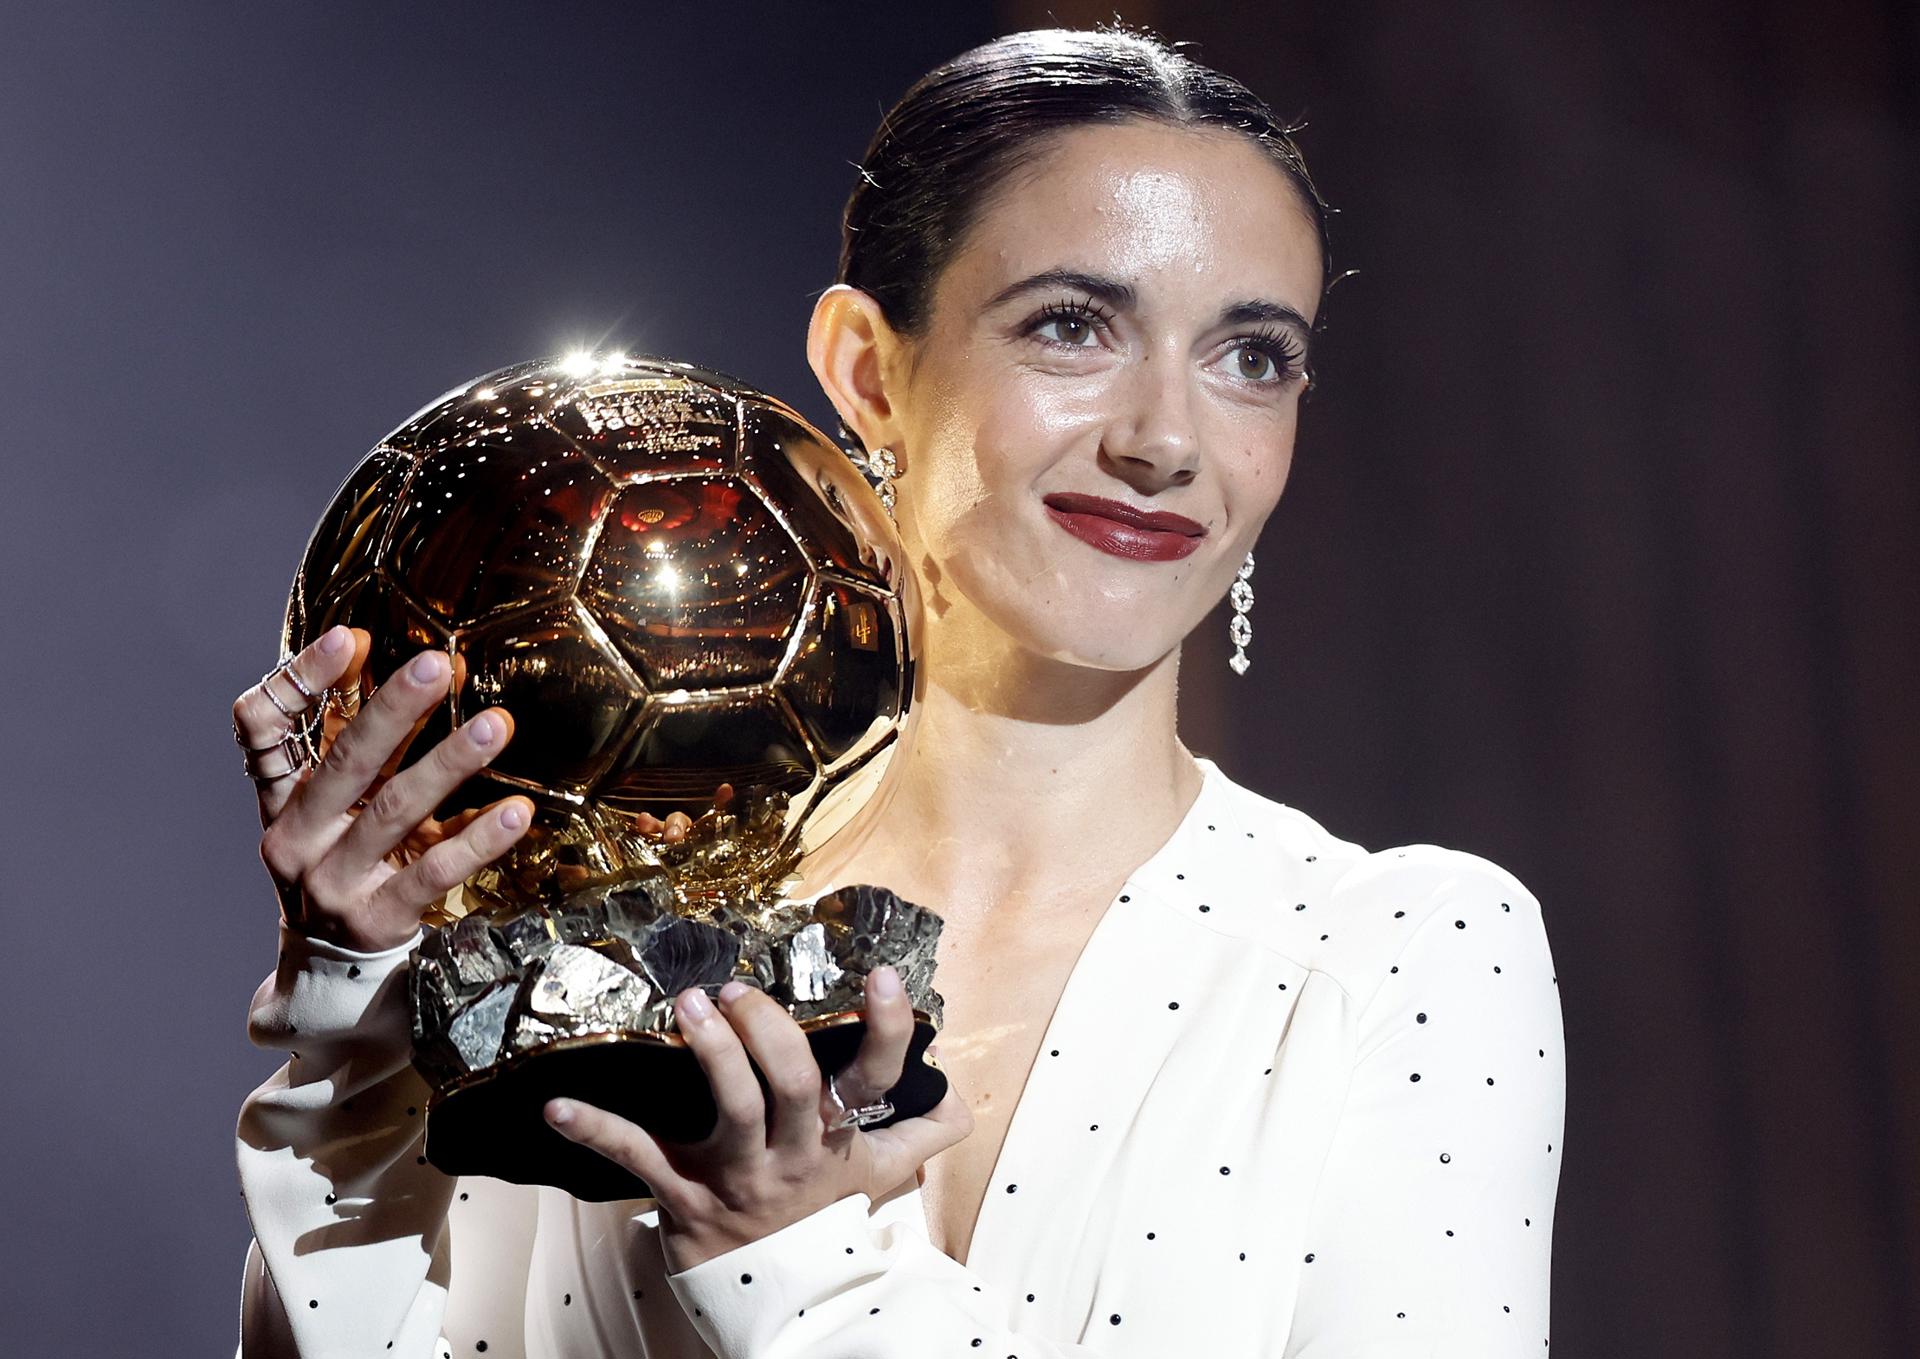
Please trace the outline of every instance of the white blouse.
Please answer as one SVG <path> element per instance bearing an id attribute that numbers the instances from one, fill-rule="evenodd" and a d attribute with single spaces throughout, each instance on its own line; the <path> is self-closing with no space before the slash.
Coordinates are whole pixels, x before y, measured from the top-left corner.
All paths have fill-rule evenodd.
<path id="1" fill-rule="evenodd" d="M 244 1104 L 238 1127 L 238 1167 L 255 1234 L 243 1277 L 243 1355 L 865 1359 L 1211 1355 L 1291 1359 L 1496 1359 L 1543 1354 L 1548 1344 L 1550 1247 L 1565 1106 L 1564 1045 L 1555 971 L 1538 901 L 1509 872 L 1470 853 L 1421 844 L 1372 852 L 1332 836 L 1308 815 L 1239 787 L 1205 759 L 1203 790 L 1172 838 L 1131 876 L 1090 935 L 1061 995 L 998 1156 L 964 1267 L 932 1245 L 918 1187 L 875 1205 L 861 1193 L 675 1275 L 665 1272 L 654 1200 L 585 1204 L 558 1190 L 444 1176 L 421 1159 L 425 1086 L 409 1064 L 404 968 L 410 945 L 366 955 L 282 931 L 280 964 L 252 1001 L 250 1036 L 291 1056 Z"/>

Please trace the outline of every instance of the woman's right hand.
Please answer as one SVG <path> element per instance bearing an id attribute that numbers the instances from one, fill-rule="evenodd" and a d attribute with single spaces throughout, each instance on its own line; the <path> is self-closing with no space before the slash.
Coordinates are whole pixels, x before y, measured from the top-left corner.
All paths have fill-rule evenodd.
<path id="1" fill-rule="evenodd" d="M 403 771 L 394 768 L 420 726 L 447 694 L 451 670 L 447 654 L 428 649 L 401 667 L 334 732 L 319 765 L 256 778 L 262 823 L 261 856 L 276 885 L 288 926 L 350 949 L 371 953 L 398 946 L 413 937 L 425 912 L 451 889 L 510 848 L 527 830 L 533 808 L 529 799 L 514 796 L 441 822 L 431 813 L 454 788 L 493 759 L 512 737 L 513 723 L 505 710 L 494 706 L 475 715 Z M 311 706 L 299 688 L 325 699 L 328 688 L 356 684 L 371 642 L 364 631 L 336 625 L 291 659 L 299 684 L 273 673 L 235 699 L 234 726 L 242 745 L 259 752 L 284 737 Z"/>

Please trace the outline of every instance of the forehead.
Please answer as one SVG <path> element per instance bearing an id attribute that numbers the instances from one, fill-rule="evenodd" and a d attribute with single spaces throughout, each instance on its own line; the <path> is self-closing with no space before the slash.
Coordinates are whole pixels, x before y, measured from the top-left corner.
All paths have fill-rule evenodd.
<path id="1" fill-rule="evenodd" d="M 1116 125 L 1080 126 L 1049 135 L 1034 158 L 991 190 L 942 282 L 941 292 L 987 296 L 1012 279 L 1050 268 L 1072 267 L 1133 281 L 1147 303 L 1176 289 L 1182 297 L 1259 291 L 1312 316 L 1323 276 L 1316 232 L 1299 191 L 1277 165 L 1239 133 L 1217 128 L 1179 128 L 1142 120 Z"/>

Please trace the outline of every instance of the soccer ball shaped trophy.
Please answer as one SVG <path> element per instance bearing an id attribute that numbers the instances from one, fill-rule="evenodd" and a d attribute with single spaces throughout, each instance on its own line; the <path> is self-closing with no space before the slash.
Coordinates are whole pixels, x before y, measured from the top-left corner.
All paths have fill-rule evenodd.
<path id="1" fill-rule="evenodd" d="M 546 1127 L 540 1108 L 563 1093 L 610 1109 L 673 1142 L 703 1139 L 718 1121 L 706 1075 L 674 1026 L 674 996 L 737 978 L 779 999 L 809 1036 L 824 1073 L 846 1067 L 860 1046 L 865 973 L 894 965 L 915 1011 L 916 1032 L 888 1122 L 925 1113 L 946 1094 L 946 1077 L 923 1056 L 942 1019 L 931 981 L 941 919 L 877 886 L 847 886 L 807 902 L 788 897 L 796 866 L 881 791 L 882 771 L 909 731 L 915 673 L 909 628 L 919 606 L 898 538 L 873 489 L 841 450 L 784 403 L 720 373 L 660 357 L 579 357 L 506 367 L 440 398 L 375 446 L 342 485 L 314 531 L 288 600 L 281 650 L 288 656 L 337 623 L 366 628 L 374 643 L 357 693 L 336 696 L 304 735 L 317 758 L 353 704 L 422 647 L 445 648 L 454 668 L 450 694 L 398 761 L 402 768 L 460 722 L 494 704 L 514 715 L 515 739 L 437 811 L 443 818 L 517 792 L 535 803 L 534 825 L 510 853 L 462 885 L 428 921 L 410 969 L 415 1065 L 431 1085 L 425 1154 L 442 1171 L 556 1185 L 592 1201 L 651 1196 L 644 1181 Z M 668 842 L 652 822 L 678 810 L 694 820 L 686 837 Z"/>

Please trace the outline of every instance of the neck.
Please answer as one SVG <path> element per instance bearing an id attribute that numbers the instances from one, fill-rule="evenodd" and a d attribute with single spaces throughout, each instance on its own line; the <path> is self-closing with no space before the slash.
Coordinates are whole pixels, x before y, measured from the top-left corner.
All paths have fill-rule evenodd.
<path id="1" fill-rule="evenodd" d="M 1088 901 L 1098 905 L 1172 833 L 1200 788 L 1201 772 L 1175 734 L 1178 650 L 1141 670 L 1118 672 L 1073 665 L 1017 648 L 985 620 L 953 610 L 925 630 L 921 659 L 927 679 L 912 735 L 886 776 L 890 796 L 822 869 L 836 881 L 874 880 L 927 905 L 969 935 L 979 934 L 989 914 L 995 923 L 1020 926 Z"/>

